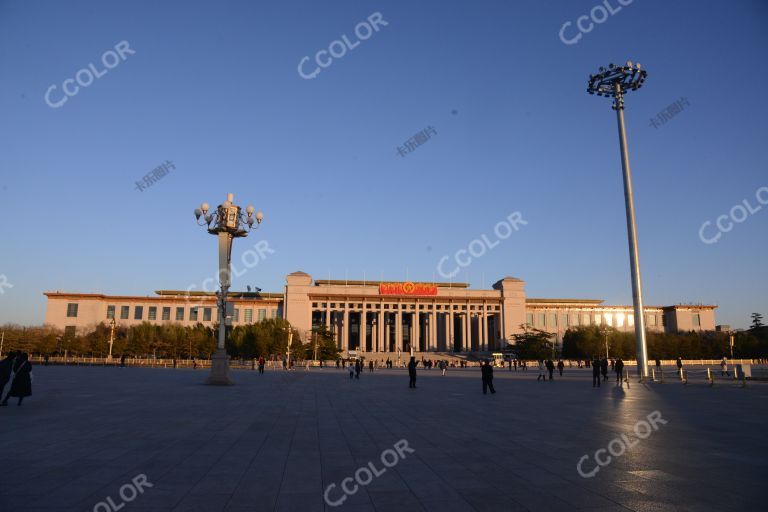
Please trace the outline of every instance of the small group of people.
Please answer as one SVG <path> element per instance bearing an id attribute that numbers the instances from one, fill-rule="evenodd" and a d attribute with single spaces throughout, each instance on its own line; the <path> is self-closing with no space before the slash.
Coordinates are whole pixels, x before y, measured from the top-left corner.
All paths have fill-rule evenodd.
<path id="1" fill-rule="evenodd" d="M 0 363 L 0 397 L 2 397 L 5 388 L 10 380 L 10 387 L 8 391 L 0 402 L 0 406 L 7 406 L 9 397 L 17 397 L 18 401 L 17 405 L 21 406 L 24 398 L 32 395 L 32 366 L 27 353 L 19 352 L 10 352 Z"/>
<path id="2" fill-rule="evenodd" d="M 350 381 L 352 378 L 359 380 L 362 369 L 362 365 L 360 360 L 355 360 L 354 365 L 350 360 L 348 367 Z"/>
<path id="3" fill-rule="evenodd" d="M 558 361 L 557 365 L 550 359 L 539 361 L 538 368 L 539 372 L 537 377 L 537 381 L 542 380 L 553 380 L 553 375 L 555 368 L 557 368 L 561 377 L 563 374 L 564 364 L 562 360 Z M 548 373 L 548 379 L 546 378 Z"/>
<path id="4" fill-rule="evenodd" d="M 622 387 L 625 379 L 624 374 L 624 364 L 622 358 L 611 359 L 610 364 L 607 358 L 600 359 L 599 357 L 595 356 L 591 362 L 591 366 L 593 371 L 593 387 L 601 387 L 601 381 L 606 381 L 608 377 L 608 373 L 609 363 L 611 368 L 616 374 L 616 384 Z"/>

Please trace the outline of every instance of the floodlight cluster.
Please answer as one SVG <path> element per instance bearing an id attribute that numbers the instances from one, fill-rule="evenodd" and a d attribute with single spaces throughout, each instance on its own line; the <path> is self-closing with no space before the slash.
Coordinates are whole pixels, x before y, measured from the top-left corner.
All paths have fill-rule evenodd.
<path id="1" fill-rule="evenodd" d="M 590 75 L 589 79 L 587 92 L 590 94 L 596 94 L 599 96 L 616 97 L 618 91 L 620 95 L 624 92 L 639 89 L 643 84 L 647 76 L 647 72 L 641 68 L 639 63 L 634 64 L 628 60 L 625 66 L 617 66 L 612 63 L 608 65 L 608 68 L 600 67 L 598 74 Z"/>

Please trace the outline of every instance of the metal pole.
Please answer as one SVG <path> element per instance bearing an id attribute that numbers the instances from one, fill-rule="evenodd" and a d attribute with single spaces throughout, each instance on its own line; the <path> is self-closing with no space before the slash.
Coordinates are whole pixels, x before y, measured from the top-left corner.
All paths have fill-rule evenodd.
<path id="1" fill-rule="evenodd" d="M 2 357 L 2 353 L 4 342 L 4 330 L 0 338 L 0 357 Z"/>
<path id="2" fill-rule="evenodd" d="M 615 82 L 615 108 L 617 112 L 617 116 L 622 164 L 629 247 L 632 283 L 637 359 L 639 376 L 643 379 L 648 377 L 648 362 L 641 280 L 638 245 L 632 184 L 623 108 L 623 94 L 620 82 Z"/>

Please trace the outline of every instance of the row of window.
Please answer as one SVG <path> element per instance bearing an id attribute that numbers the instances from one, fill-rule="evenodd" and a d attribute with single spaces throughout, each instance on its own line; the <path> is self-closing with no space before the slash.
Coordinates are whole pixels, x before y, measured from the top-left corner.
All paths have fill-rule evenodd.
<path id="1" fill-rule="evenodd" d="M 211 322 L 213 307 L 193 307 L 189 309 L 188 321 L 196 321 Z M 153 321 L 157 319 L 158 308 L 150 305 L 147 309 L 147 320 Z M 143 320 L 144 312 L 144 306 L 134 306 L 133 320 Z M 184 321 L 185 317 L 185 307 L 175 307 L 175 321 Z M 124 320 L 130 318 L 130 306 L 120 306 L 120 314 L 119 318 Z M 161 316 L 161 321 L 169 321 L 171 318 L 171 307 L 162 307 Z M 245 312 L 244 317 L 245 323 L 252 323 L 254 316 L 254 310 L 250 308 L 244 310 Z M 106 315 L 107 319 L 111 319 L 115 318 L 117 305 L 108 305 Z M 68 316 L 73 316 L 77 316 L 77 304 L 68 304 Z M 257 312 L 259 322 L 267 318 L 267 309 L 259 309 Z M 234 322 L 239 322 L 240 313 L 240 309 L 234 309 Z M 271 317 L 277 317 L 277 310 L 273 308 Z M 74 314 L 70 315 L 70 306 L 74 306 Z M 200 310 L 202 310 L 202 320 L 200 317 Z"/>
<path id="2" fill-rule="evenodd" d="M 527 312 L 526 322 L 535 327 L 557 327 L 566 328 L 570 326 L 578 326 L 599 325 L 604 324 L 609 326 L 622 327 L 626 324 L 628 326 L 634 326 L 634 317 L 632 313 L 598 313 L 594 314 L 584 313 L 580 313 L 560 314 L 539 312 L 537 313 Z M 646 322 L 648 327 L 655 327 L 659 324 L 657 314 L 646 314 Z"/>
<path id="3" fill-rule="evenodd" d="M 467 305 L 444 305 L 420 304 L 418 310 L 434 310 L 450 310 L 451 308 L 456 311 L 467 311 Z M 363 309 L 363 303 L 330 303 L 330 309 L 341 308 Z M 415 310 L 415 304 L 384 304 L 384 309 L 388 309 L 395 310 L 399 309 L 404 310 Z M 316 309 L 328 309 L 328 303 L 323 303 L 313 302 L 312 307 Z M 365 309 L 370 309 L 381 310 L 381 304 L 373 304 L 369 303 L 365 305 Z M 472 311 L 483 311 L 483 305 L 470 305 L 469 308 Z M 486 311 L 499 311 L 500 309 L 498 305 L 487 305 Z"/>

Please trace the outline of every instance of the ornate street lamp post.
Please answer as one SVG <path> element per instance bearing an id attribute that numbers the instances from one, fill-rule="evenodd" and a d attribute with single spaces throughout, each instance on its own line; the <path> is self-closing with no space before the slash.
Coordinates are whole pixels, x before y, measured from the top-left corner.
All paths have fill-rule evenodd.
<path id="1" fill-rule="evenodd" d="M 610 63 L 607 69 L 600 67 L 598 74 L 589 76 L 587 93 L 614 98 L 612 107 L 617 113 L 617 117 L 623 173 L 624 192 L 629 246 L 633 299 L 638 370 L 641 379 L 648 378 L 648 361 L 643 304 L 637 233 L 635 216 L 633 192 L 624 118 L 624 94 L 630 91 L 634 91 L 642 87 L 647 75 L 646 71 L 642 70 L 639 63 L 633 66 L 632 61 L 627 61 L 626 66 L 616 66 Z"/>
<path id="2" fill-rule="evenodd" d="M 194 211 L 198 225 L 206 227 L 209 233 L 218 237 L 219 257 L 219 277 L 221 289 L 217 294 L 218 300 L 219 322 L 218 342 L 217 349 L 212 359 L 211 372 L 206 383 L 212 385 L 231 385 L 233 381 L 229 377 L 228 357 L 225 350 L 227 304 L 226 300 L 228 291 L 231 284 L 231 272 L 230 267 L 233 238 L 244 237 L 254 228 L 254 221 L 258 225 L 263 221 L 263 215 L 261 211 L 254 213 L 254 207 L 250 205 L 245 210 L 247 216 L 243 215 L 240 207 L 233 204 L 233 194 L 229 193 L 225 201 L 212 213 L 208 213 L 209 207 L 208 203 L 204 203 Z"/>

